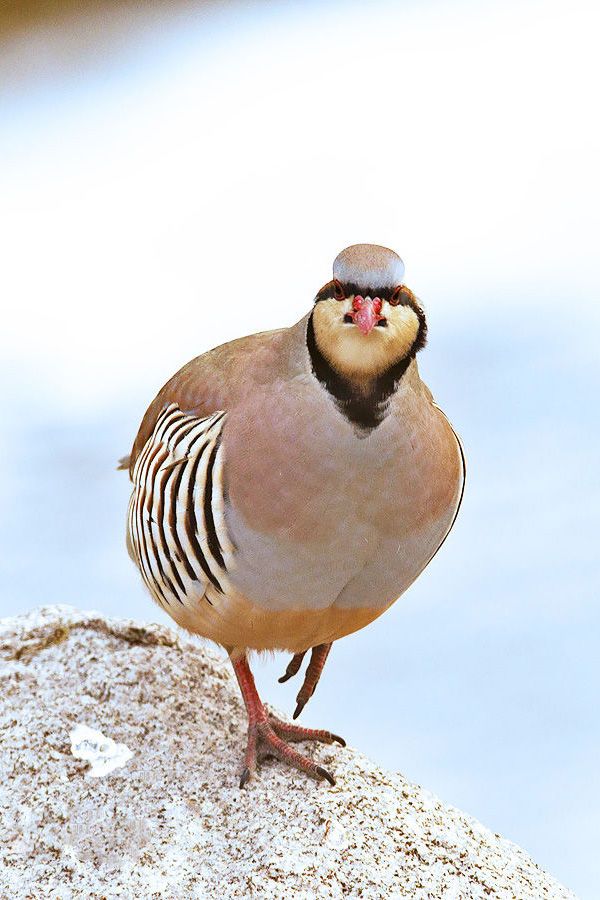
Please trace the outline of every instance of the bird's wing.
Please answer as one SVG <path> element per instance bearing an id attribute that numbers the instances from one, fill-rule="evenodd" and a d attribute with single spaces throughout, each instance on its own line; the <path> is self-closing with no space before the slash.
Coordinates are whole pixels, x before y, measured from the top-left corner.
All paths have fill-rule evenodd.
<path id="1" fill-rule="evenodd" d="M 128 469 L 132 480 L 135 466 L 142 450 L 152 434 L 161 415 L 167 407 L 174 403 L 182 411 L 201 418 L 205 418 L 222 409 L 226 404 L 223 397 L 219 397 L 218 393 L 226 393 L 220 390 L 215 397 L 215 391 L 210 389 L 209 385 L 201 383 L 201 379 L 196 375 L 194 370 L 201 367 L 198 361 L 194 360 L 177 373 L 161 390 L 146 411 L 139 428 L 130 455 L 119 461 L 118 469 Z"/>
<path id="2" fill-rule="evenodd" d="M 192 360 L 180 369 L 161 389 L 146 411 L 142 420 L 130 454 L 120 459 L 117 468 L 121 470 L 128 470 L 131 479 L 137 459 L 153 431 L 159 417 L 169 404 L 175 403 L 182 412 L 202 418 L 207 417 L 218 411 L 228 411 L 243 391 L 252 387 L 258 370 L 261 380 L 269 377 L 269 372 L 276 368 L 273 364 L 277 354 L 274 346 L 288 330 L 281 329 L 274 331 L 261 333 L 238 339 L 218 347 Z"/>

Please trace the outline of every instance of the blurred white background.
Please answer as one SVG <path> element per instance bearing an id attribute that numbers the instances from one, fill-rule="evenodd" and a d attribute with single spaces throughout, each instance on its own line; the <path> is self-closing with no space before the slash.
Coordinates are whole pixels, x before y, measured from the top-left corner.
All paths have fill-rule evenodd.
<path id="1" fill-rule="evenodd" d="M 226 339 L 295 322 L 307 310 L 340 248 L 360 240 L 393 246 L 405 259 L 407 282 L 427 308 L 431 341 L 420 359 L 421 372 L 463 438 L 470 472 L 462 513 L 443 550 L 412 589 L 378 622 L 335 646 L 322 682 L 305 715 L 306 723 L 332 728 L 379 762 L 402 772 L 529 850 L 537 861 L 584 897 L 598 897 L 598 627 L 599 425 L 598 189 L 597 6 L 581 2 L 407 2 L 294 2 L 151 5 L 101 11 L 6 32 L 0 54 L 1 110 L 1 427 L 0 615 L 10 615 L 42 603 L 62 602 L 122 615 L 167 621 L 146 595 L 124 549 L 124 519 L 130 484 L 114 463 L 130 448 L 141 414 L 160 386 L 183 362 Z M 275 685 L 286 658 L 255 665 L 265 698 L 291 711 L 297 685 Z"/>

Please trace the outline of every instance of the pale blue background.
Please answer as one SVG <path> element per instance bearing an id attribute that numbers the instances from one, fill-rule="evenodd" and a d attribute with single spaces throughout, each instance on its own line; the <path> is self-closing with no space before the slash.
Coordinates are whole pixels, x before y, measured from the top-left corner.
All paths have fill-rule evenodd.
<path id="1" fill-rule="evenodd" d="M 229 337 L 297 321 L 324 280 L 335 252 L 353 241 L 372 240 L 392 245 L 406 258 L 406 281 L 424 300 L 430 321 L 430 344 L 419 360 L 422 373 L 463 438 L 469 462 L 466 498 L 454 532 L 419 582 L 378 622 L 335 646 L 322 682 L 304 716 L 307 724 L 330 727 L 383 765 L 395 768 L 514 841 L 582 897 L 598 897 L 598 560 L 599 490 L 597 208 L 598 136 L 592 74 L 594 10 L 586 4 L 429 4 L 321 4 L 245 4 L 198 8 L 125 24 L 94 48 L 75 30 L 68 51 L 51 35 L 39 37 L 4 55 L 2 120 L 2 362 L 0 503 L 0 614 L 12 614 L 42 603 L 63 603 L 146 619 L 168 621 L 144 593 L 122 543 L 129 482 L 113 465 L 129 447 L 144 407 L 164 380 L 188 358 Z M 275 684 L 287 661 L 282 657 L 256 665 L 265 698 L 291 711 L 297 686 Z"/>

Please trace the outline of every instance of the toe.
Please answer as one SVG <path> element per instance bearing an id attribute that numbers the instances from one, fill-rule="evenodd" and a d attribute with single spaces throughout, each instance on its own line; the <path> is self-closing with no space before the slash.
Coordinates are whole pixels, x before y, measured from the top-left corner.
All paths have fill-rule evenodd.
<path id="1" fill-rule="evenodd" d="M 335 742 L 342 746 L 346 746 L 345 740 L 340 736 L 326 730 L 306 728 L 302 726 L 283 721 L 274 716 L 269 716 L 269 724 L 276 734 L 288 741 L 296 742 L 307 741 L 314 741 L 322 743 L 331 744 Z"/>
<path id="2" fill-rule="evenodd" d="M 296 675 L 300 668 L 306 651 L 294 655 L 289 663 L 283 676 L 278 679 L 279 683 L 284 683 Z"/>

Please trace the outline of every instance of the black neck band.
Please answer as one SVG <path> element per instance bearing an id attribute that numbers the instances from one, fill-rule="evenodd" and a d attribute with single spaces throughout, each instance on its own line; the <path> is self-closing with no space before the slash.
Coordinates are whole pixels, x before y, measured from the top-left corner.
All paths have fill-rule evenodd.
<path id="1" fill-rule="evenodd" d="M 338 374 L 325 358 L 316 344 L 312 313 L 308 322 L 306 338 L 313 374 L 331 395 L 341 413 L 354 425 L 364 431 L 369 432 L 379 425 L 387 413 L 390 398 L 414 356 L 414 351 L 392 366 L 372 381 L 367 392 L 361 390 L 349 380 Z"/>

